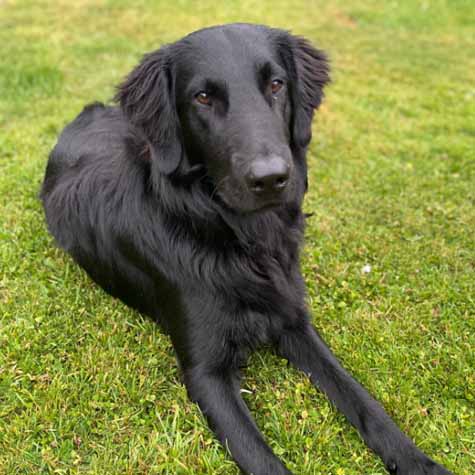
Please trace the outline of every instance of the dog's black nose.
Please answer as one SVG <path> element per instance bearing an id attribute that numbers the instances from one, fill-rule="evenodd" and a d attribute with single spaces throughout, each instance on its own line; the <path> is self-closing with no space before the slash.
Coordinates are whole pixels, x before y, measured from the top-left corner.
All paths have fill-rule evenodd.
<path id="1" fill-rule="evenodd" d="M 246 176 L 246 182 L 250 190 L 257 195 L 262 195 L 275 194 L 281 192 L 286 188 L 289 178 L 290 168 L 290 164 L 280 156 L 271 156 L 269 157 L 255 159 L 252 163 Z"/>

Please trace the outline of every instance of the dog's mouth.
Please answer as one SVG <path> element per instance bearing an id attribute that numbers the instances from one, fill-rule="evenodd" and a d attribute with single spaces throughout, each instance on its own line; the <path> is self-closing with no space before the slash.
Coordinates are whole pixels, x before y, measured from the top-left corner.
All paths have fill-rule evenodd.
<path id="1" fill-rule="evenodd" d="M 215 188 L 214 199 L 218 201 L 227 208 L 235 212 L 243 214 L 251 214 L 268 211 L 283 206 L 287 201 L 285 192 L 278 196 L 264 196 L 257 198 L 245 190 L 231 189 L 224 187 Z"/>

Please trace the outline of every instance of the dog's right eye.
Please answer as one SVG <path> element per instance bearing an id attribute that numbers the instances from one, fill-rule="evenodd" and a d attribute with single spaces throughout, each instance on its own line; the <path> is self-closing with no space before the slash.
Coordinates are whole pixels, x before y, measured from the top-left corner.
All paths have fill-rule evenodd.
<path id="1" fill-rule="evenodd" d="M 210 106 L 211 104 L 212 103 L 210 94 L 204 91 L 200 91 L 195 97 L 196 101 L 202 105 Z"/>

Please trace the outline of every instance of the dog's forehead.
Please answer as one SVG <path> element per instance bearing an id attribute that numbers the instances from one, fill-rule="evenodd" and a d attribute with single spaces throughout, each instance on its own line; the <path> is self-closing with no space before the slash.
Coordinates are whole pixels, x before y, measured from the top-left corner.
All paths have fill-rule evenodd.
<path id="1" fill-rule="evenodd" d="M 256 65 L 265 61 L 275 58 L 276 52 L 268 30 L 252 25 L 241 25 L 229 25 L 201 30 L 190 35 L 182 41 L 182 53 L 178 58 L 179 68 L 191 72 L 204 71 L 211 75 L 218 75 L 240 73 L 254 70 Z"/>

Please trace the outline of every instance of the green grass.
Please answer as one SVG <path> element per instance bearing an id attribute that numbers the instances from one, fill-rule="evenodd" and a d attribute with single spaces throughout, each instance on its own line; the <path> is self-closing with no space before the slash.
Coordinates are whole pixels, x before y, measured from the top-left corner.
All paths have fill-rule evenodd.
<path id="1" fill-rule="evenodd" d="M 196 29 L 215 23 L 246 21 L 270 24 L 302 33 L 331 54 L 334 81 L 314 125 L 314 138 L 309 155 L 311 188 L 304 207 L 315 214 L 308 225 L 306 249 L 302 261 L 315 323 L 347 368 L 383 403 L 400 426 L 426 451 L 457 474 L 475 474 L 475 11 L 472 0 L 398 1 L 206 1 L 4 1 L 0 4 L 0 474 L 238 474 L 236 467 L 209 431 L 197 406 L 189 402 L 180 382 L 169 340 L 153 324 L 100 291 L 68 257 L 55 248 L 46 228 L 37 195 L 48 154 L 60 129 L 78 113 L 86 102 L 111 98 L 114 87 L 144 53 Z M 356 432 L 304 378 L 268 352 L 254 355 L 243 379 L 246 400 L 271 446 L 296 474 L 385 474 L 382 463 L 364 447 Z M 369 263 L 371 273 L 361 271 Z"/>

